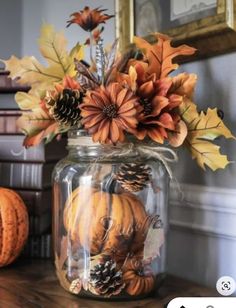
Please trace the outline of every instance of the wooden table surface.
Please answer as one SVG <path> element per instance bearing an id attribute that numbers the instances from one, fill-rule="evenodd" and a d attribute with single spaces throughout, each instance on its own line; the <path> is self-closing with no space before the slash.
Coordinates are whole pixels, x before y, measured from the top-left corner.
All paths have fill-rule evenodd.
<path id="1" fill-rule="evenodd" d="M 142 300 L 125 302 L 118 302 L 98 301 L 85 299 L 81 299 L 65 291 L 60 286 L 56 277 L 52 261 L 32 260 L 21 260 L 8 267 L 0 269 L 0 308 L 57 308 L 61 307 L 66 308 L 105 308 L 109 307 L 116 308 L 120 307 L 124 308 L 129 307 L 136 308 L 140 307 L 151 308 L 164 308 L 172 298 L 183 296 L 217 296 L 216 291 L 176 277 L 171 276 L 167 276 L 163 284 L 155 298 L 147 298 Z"/>

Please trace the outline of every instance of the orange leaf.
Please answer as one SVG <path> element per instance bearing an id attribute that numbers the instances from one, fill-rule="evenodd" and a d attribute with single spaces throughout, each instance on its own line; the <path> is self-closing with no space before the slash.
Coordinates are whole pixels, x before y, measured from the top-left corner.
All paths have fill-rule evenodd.
<path id="1" fill-rule="evenodd" d="M 130 82 L 131 90 L 134 91 L 136 90 L 136 86 L 137 74 L 136 69 L 132 66 L 130 66 L 129 71 Z"/>
<path id="2" fill-rule="evenodd" d="M 166 77 L 169 73 L 178 68 L 178 64 L 175 64 L 172 62 L 175 57 L 182 55 L 192 55 L 197 49 L 190 47 L 186 45 L 182 45 L 177 47 L 171 47 L 171 39 L 167 36 L 159 33 L 155 33 L 154 35 L 158 41 L 153 45 L 143 39 L 138 37 L 134 37 L 134 42 L 138 48 L 142 50 L 147 59 L 149 63 L 148 73 L 150 74 L 155 73 L 157 76 L 157 78 L 162 78 Z"/>
<path id="3" fill-rule="evenodd" d="M 24 146 L 28 147 L 38 145 L 43 139 L 47 139 L 47 141 L 50 141 L 55 135 L 59 133 L 59 129 L 58 125 L 43 109 L 39 108 L 35 109 L 31 112 L 27 112 L 22 115 L 17 122 L 18 126 L 24 131 L 27 136 L 24 141 Z"/>
<path id="4" fill-rule="evenodd" d="M 66 76 L 64 77 L 62 82 L 63 88 L 65 88 L 76 89 L 81 90 L 81 86 L 80 85 L 76 80 L 72 78 L 68 75 L 64 75 Z"/>
<path id="5" fill-rule="evenodd" d="M 46 129 L 33 136 L 27 136 L 24 141 L 23 144 L 26 148 L 39 145 L 43 140 L 43 139 L 47 139 L 47 142 L 51 141 L 51 140 L 55 135 L 59 133 L 58 124 L 54 122 L 54 123 L 49 125 Z"/>
<path id="6" fill-rule="evenodd" d="M 136 83 L 137 79 L 137 74 L 136 70 L 132 65 L 131 67 L 130 65 L 128 74 L 122 73 L 117 73 L 117 77 L 116 75 L 117 82 L 118 82 L 122 84 L 126 87 L 129 87 L 133 92 L 136 91 L 137 85 Z"/>
<path id="7" fill-rule="evenodd" d="M 193 96 L 197 79 L 197 75 L 193 74 L 182 73 L 172 78 L 172 85 L 169 91 L 169 93 L 174 93 L 182 96 L 186 96 L 190 98 Z"/>
<path id="8" fill-rule="evenodd" d="M 187 127 L 184 121 L 180 120 L 182 121 L 179 121 L 176 127 L 177 132 L 169 132 L 168 139 L 170 144 L 174 147 L 178 147 L 182 145 L 187 135 L 188 131 Z"/>

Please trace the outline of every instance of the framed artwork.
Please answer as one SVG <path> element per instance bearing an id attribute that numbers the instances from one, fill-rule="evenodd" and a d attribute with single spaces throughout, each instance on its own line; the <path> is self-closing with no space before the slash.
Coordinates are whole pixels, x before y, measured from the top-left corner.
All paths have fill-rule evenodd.
<path id="1" fill-rule="evenodd" d="M 236 0 L 116 0 L 116 33 L 120 40 L 120 49 L 123 50 L 131 44 L 133 36 L 136 35 L 152 40 L 151 33 L 156 32 L 164 33 L 173 38 L 174 44 L 185 43 L 197 48 L 197 52 L 190 60 L 212 56 L 236 50 Z"/>

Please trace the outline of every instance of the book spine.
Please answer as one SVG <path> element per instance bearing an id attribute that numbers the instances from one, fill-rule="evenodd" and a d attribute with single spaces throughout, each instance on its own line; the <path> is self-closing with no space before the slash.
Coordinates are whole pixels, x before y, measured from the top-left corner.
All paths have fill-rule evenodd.
<path id="1" fill-rule="evenodd" d="M 17 120 L 19 119 L 19 115 L 1 115 L 0 113 L 0 134 L 22 134 L 21 130 L 17 125 Z"/>
<path id="2" fill-rule="evenodd" d="M 13 110 L 18 109 L 19 111 L 19 106 L 17 104 L 15 100 L 14 93 L 2 93 L 4 94 L 0 94 L 0 109 L 3 110 L 9 110 L 9 109 Z"/>
<path id="3" fill-rule="evenodd" d="M 0 93 L 15 93 L 18 91 L 23 91 L 25 92 L 29 90 L 30 88 L 27 86 L 23 86 L 18 83 L 16 82 L 18 81 L 13 80 L 10 78 L 9 77 L 9 72 L 5 71 L 0 71 Z"/>
<path id="4" fill-rule="evenodd" d="M 48 259 L 49 258 L 52 256 L 51 251 L 52 251 L 51 242 L 51 234 L 45 234 L 43 235 L 37 236 L 33 236 L 29 237 L 27 242 L 22 252 L 21 257 L 36 258 Z"/>
<path id="5" fill-rule="evenodd" d="M 29 234 L 32 235 L 40 235 L 44 233 L 49 230 L 50 227 L 51 229 L 51 213 L 49 212 L 41 216 L 29 216 Z"/>
<path id="6" fill-rule="evenodd" d="M 23 163 L 12 163 L 0 162 L 0 186 L 12 188 L 27 189 L 36 189 L 34 190 L 40 189 L 47 188 L 51 186 L 51 174 L 53 170 L 55 164 L 41 164 L 33 163 L 29 164 Z"/>
<path id="7" fill-rule="evenodd" d="M 52 191 L 53 190 L 49 189 L 48 190 L 38 191 L 19 190 L 15 190 L 22 198 L 27 208 L 28 212 L 30 216 L 40 216 L 47 212 L 51 212 L 52 198 Z"/>
<path id="8" fill-rule="evenodd" d="M 45 161 L 45 157 L 44 153 L 45 153 L 44 145 L 40 144 L 39 146 L 33 147 L 26 149 L 23 145 L 24 136 L 22 135 L 14 136 L 16 135 L 6 136 L 2 135 L 4 136 L 0 136 L 0 149 L 1 147 L 0 156 L 0 160 L 3 161 L 17 162 L 18 161 L 28 161 L 26 162 L 32 161 L 43 162 Z"/>
<path id="9" fill-rule="evenodd" d="M 67 153 L 66 148 L 66 142 L 67 142 L 66 138 L 62 138 L 60 141 L 54 140 L 49 144 L 45 145 L 42 143 L 37 146 L 26 149 L 23 145 L 23 143 L 25 136 L 21 134 L 21 135 L 0 135 L 0 160 L 10 162 L 38 162 L 36 163 L 43 162 L 53 162 L 57 161 L 63 157 L 65 157 Z M 1 128 L 1 116 L 0 118 L 0 130 Z M 3 126 L 1 130 L 6 130 Z"/>

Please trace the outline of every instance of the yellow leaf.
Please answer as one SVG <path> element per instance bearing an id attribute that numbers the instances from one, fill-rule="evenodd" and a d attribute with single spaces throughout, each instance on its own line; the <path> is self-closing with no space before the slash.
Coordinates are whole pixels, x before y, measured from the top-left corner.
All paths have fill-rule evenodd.
<path id="1" fill-rule="evenodd" d="M 235 138 L 230 131 L 224 124 L 217 114 L 217 109 L 208 109 L 206 113 L 202 112 L 199 114 L 197 110 L 196 106 L 192 101 L 185 97 L 183 103 L 179 107 L 180 114 L 182 119 L 186 124 L 188 129 L 188 133 L 185 142 L 185 144 L 189 149 L 192 155 L 192 158 L 196 159 L 197 163 L 205 170 L 205 164 L 209 167 L 214 171 L 219 168 L 224 168 L 229 162 L 226 155 L 221 155 L 219 151 L 220 147 L 208 141 L 208 140 L 212 141 L 216 138 L 220 136 L 224 136 L 226 138 Z"/>
<path id="2" fill-rule="evenodd" d="M 14 56 L 10 56 L 12 57 L 8 60 L 2 62 L 4 62 L 6 66 L 6 70 L 10 70 L 10 74 L 9 77 L 13 78 L 11 79 L 19 78 L 18 82 L 21 84 L 26 84 L 31 85 L 42 81 L 46 78 L 54 79 L 52 80 L 55 81 L 59 81 L 58 76 L 47 76 L 47 74 L 43 72 L 45 68 L 40 64 L 36 58 L 32 56 L 30 57 L 24 57 L 20 59 Z"/>
<path id="3" fill-rule="evenodd" d="M 80 45 L 78 42 L 72 49 L 70 52 L 70 55 L 71 59 L 75 59 L 79 61 L 83 59 L 84 57 L 84 45 Z"/>
<path id="4" fill-rule="evenodd" d="M 183 101 L 179 107 L 178 106 L 180 114 L 180 115 L 182 119 L 183 119 L 185 123 L 192 123 L 190 122 L 199 116 L 198 110 L 197 112 L 197 107 L 189 98 L 185 97 L 184 96 Z"/>
<path id="5" fill-rule="evenodd" d="M 206 114 L 203 112 L 200 113 L 199 116 L 189 123 L 188 128 L 191 135 L 191 138 L 195 137 L 196 138 L 203 138 L 209 140 L 214 140 L 216 137 L 223 136 L 228 139 L 228 138 L 232 138 L 235 139 L 235 138 L 230 131 L 225 125 L 222 120 L 218 115 L 217 112 L 217 108 L 213 109 L 208 108 Z"/>
<path id="6" fill-rule="evenodd" d="M 34 89 L 39 88 L 45 91 L 51 88 L 56 83 L 60 83 L 66 74 L 72 77 L 76 74 L 74 60 L 77 56 L 80 61 L 83 54 L 82 47 L 77 46 L 71 55 L 66 51 L 67 43 L 63 33 L 56 33 L 51 25 L 43 25 L 40 38 L 39 37 L 40 50 L 42 54 L 47 61 L 49 65 L 46 67 L 38 62 L 38 60 L 34 57 L 25 57 L 21 59 L 14 56 L 12 56 L 9 60 L 3 61 L 6 66 L 6 70 L 10 70 L 10 76 L 12 79 L 19 78 L 18 82 L 21 84 L 28 84 Z"/>
<path id="7" fill-rule="evenodd" d="M 40 52 L 50 65 L 54 65 L 55 64 L 60 66 L 66 69 L 66 68 L 68 64 L 68 54 L 66 49 L 67 43 L 67 41 L 63 33 L 64 32 L 55 32 L 53 26 L 49 24 L 43 24 L 41 28 L 41 34 L 39 39 L 38 40 Z"/>
<path id="8" fill-rule="evenodd" d="M 51 68 L 46 68 L 39 63 L 34 57 L 26 57 L 19 59 L 13 55 L 9 60 L 5 61 L 4 62 L 6 66 L 6 70 L 10 70 L 10 76 L 12 79 L 19 78 L 18 81 L 20 84 L 24 84 L 33 85 L 35 84 L 41 87 L 43 83 L 47 88 L 53 84 L 61 81 L 64 75 L 63 70 L 60 66 Z"/>
<path id="9" fill-rule="evenodd" d="M 20 108 L 20 109 L 24 110 L 28 110 L 33 109 L 38 107 L 40 102 L 40 97 L 37 96 L 33 94 L 29 93 L 21 92 L 17 92 L 15 96 L 15 99 Z"/>
<path id="10" fill-rule="evenodd" d="M 18 126 L 23 129 L 26 134 L 31 136 L 40 131 L 49 125 L 52 121 L 55 122 L 42 108 L 39 107 L 32 110 L 34 111 L 31 112 L 24 112 L 18 121 Z"/>
<path id="11" fill-rule="evenodd" d="M 172 85 L 169 91 L 169 93 L 174 93 L 179 95 L 184 96 L 186 95 L 187 97 L 192 98 L 197 80 L 197 75 L 193 74 L 182 73 L 172 78 Z"/>
<path id="12" fill-rule="evenodd" d="M 219 152 L 220 147 L 208 141 L 203 140 L 199 139 L 193 139 L 189 145 L 190 150 L 192 155 L 192 158 L 195 159 L 200 167 L 205 170 L 205 164 L 209 167 L 214 171 L 221 168 L 223 169 L 230 163 L 228 160 L 226 155 L 221 155 L 220 150 Z M 188 138 L 186 143 L 190 142 L 189 141 Z"/>

